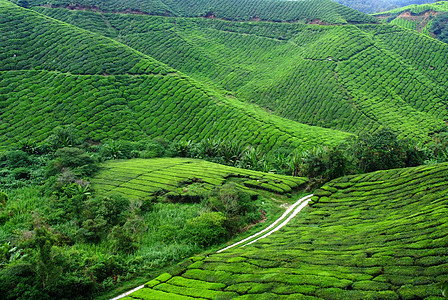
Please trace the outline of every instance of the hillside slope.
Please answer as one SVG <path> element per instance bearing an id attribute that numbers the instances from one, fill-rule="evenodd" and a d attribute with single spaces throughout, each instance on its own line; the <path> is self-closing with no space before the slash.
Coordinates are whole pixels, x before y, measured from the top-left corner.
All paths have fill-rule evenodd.
<path id="1" fill-rule="evenodd" d="M 389 127 L 404 137 L 410 137 L 424 142 L 429 140 L 432 133 L 446 129 L 448 97 L 447 81 L 448 47 L 431 39 L 426 39 L 406 30 L 384 25 L 326 26 L 290 24 L 229 22 L 217 20 L 192 19 L 94 13 L 54 9 L 36 8 L 39 12 L 111 37 L 155 58 L 197 79 L 231 92 L 240 99 L 246 99 L 265 107 L 277 115 L 303 123 L 357 133 L 374 131 L 382 126 Z M 411 48 L 403 46 L 413 44 Z"/>
<path id="2" fill-rule="evenodd" d="M 430 166 L 383 171 L 337 179 L 324 186 L 313 199 L 314 203 L 299 214 L 284 228 L 270 236 L 247 247 L 232 249 L 221 253 L 194 257 L 177 268 L 170 275 L 166 273 L 147 283 L 146 287 L 130 295 L 127 299 L 212 299 L 221 298 L 254 299 L 442 299 L 441 290 L 435 285 L 446 279 L 448 258 L 446 250 L 448 243 L 447 225 L 448 185 L 448 163 Z"/>
<path id="3" fill-rule="evenodd" d="M 273 116 L 261 109 L 216 92 L 150 57 L 110 39 L 16 6 L 10 2 L 2 0 L 0 6 L 2 25 L 0 29 L 1 42 L 0 85 L 1 108 L 0 113 L 0 145 L 12 144 L 25 138 L 44 139 L 55 126 L 72 123 L 83 135 L 95 140 L 110 138 L 136 139 L 148 136 L 166 138 L 172 140 L 186 139 L 199 140 L 206 137 L 230 139 L 246 144 L 260 145 L 267 149 L 275 147 L 305 148 L 323 144 L 334 144 L 349 136 L 345 133 L 308 126 Z"/>
<path id="4" fill-rule="evenodd" d="M 336 2 L 368 14 L 378 13 L 414 4 L 421 4 L 434 2 L 431 0 L 336 0 Z"/>
<path id="5" fill-rule="evenodd" d="M 98 10 L 106 12 L 123 12 L 143 14 L 184 17 L 198 17 L 217 18 L 242 21 L 256 20 L 297 22 L 324 22 L 334 24 L 357 23 L 374 23 L 378 21 L 375 18 L 329 0 L 312 0 L 294 1 L 272 0 L 248 0 L 240 1 L 236 4 L 233 0 L 201 0 L 197 1 L 187 0 L 180 1 L 166 0 L 156 0 L 146 1 L 136 0 L 128 1 L 116 0 L 104 1 L 78 0 L 73 5 L 73 1 L 61 0 L 29 0 L 30 6 L 49 5 L 60 7 L 68 7 L 74 9 L 87 9 Z"/>
<path id="6" fill-rule="evenodd" d="M 448 1 L 438 1 L 440 2 L 418 5 L 411 5 L 376 14 L 374 16 L 385 22 L 407 28 L 413 30 L 415 30 L 425 35 L 438 38 L 440 40 L 447 42 L 448 28 L 447 29 L 448 17 Z"/>

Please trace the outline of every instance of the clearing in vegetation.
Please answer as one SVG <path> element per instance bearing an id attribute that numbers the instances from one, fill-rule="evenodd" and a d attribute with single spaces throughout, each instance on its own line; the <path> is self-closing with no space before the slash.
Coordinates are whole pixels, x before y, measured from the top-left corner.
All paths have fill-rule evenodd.
<path id="1" fill-rule="evenodd" d="M 446 209 L 448 204 L 448 163 L 405 169 L 396 169 L 340 178 L 330 182 L 317 191 L 310 204 L 284 228 L 274 234 L 247 247 L 230 249 L 221 253 L 207 256 L 196 256 L 186 261 L 170 274 L 166 273 L 148 282 L 144 288 L 124 299 L 209 299 L 224 298 L 247 299 L 432 299 L 443 299 L 438 283 L 447 279 L 446 270 L 448 266 L 448 238 Z"/>

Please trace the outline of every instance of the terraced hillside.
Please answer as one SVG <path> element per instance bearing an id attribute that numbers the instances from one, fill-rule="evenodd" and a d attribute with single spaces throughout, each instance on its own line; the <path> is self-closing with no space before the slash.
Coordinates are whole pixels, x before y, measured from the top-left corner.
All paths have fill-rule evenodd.
<path id="1" fill-rule="evenodd" d="M 44 5 L 51 5 L 59 7 L 68 7 L 72 9 L 89 9 L 113 12 L 141 13 L 155 15 L 185 17 L 196 17 L 219 18 L 230 20 L 246 21 L 257 20 L 298 22 L 322 22 L 334 24 L 359 23 L 374 23 L 378 21 L 375 18 L 329 0 L 277 1 L 279 0 L 249 0 L 239 1 L 237 5 L 233 0 L 202 0 L 196 1 L 186 0 L 182 1 L 164 0 L 138 1 L 139 0 L 125 1 L 120 0 L 102 1 L 80 0 L 75 2 L 64 0 L 32 0 L 28 2 L 33 6 Z"/>
<path id="2" fill-rule="evenodd" d="M 192 196 L 197 195 L 199 191 L 210 190 L 214 187 L 223 185 L 227 182 L 234 182 L 239 189 L 250 192 L 250 188 L 265 190 L 280 194 L 285 194 L 297 189 L 309 180 L 305 178 L 285 176 L 253 171 L 221 165 L 196 159 L 176 158 L 162 158 L 158 159 L 137 159 L 121 161 L 110 161 L 103 163 L 101 172 L 93 179 L 92 183 L 95 189 L 99 194 L 116 193 L 122 194 L 128 198 L 148 197 L 155 192 L 163 190 L 171 193 L 170 197 Z"/>
<path id="3" fill-rule="evenodd" d="M 374 16 L 385 22 L 395 25 L 401 26 L 413 30 L 415 30 L 427 36 L 438 37 L 441 33 L 434 25 L 434 23 L 439 23 L 443 18 L 443 22 L 446 23 L 446 19 L 448 15 L 448 1 L 439 1 L 439 2 L 417 5 L 411 5 L 376 14 Z"/>
<path id="4" fill-rule="evenodd" d="M 447 245 L 448 163 L 414 168 L 383 171 L 337 179 L 327 184 L 316 192 L 309 207 L 294 218 L 287 226 L 268 237 L 246 247 L 227 250 L 220 253 L 194 257 L 180 265 L 170 274 L 166 273 L 148 282 L 144 288 L 124 299 L 220 299 L 224 298 L 249 299 L 443 299 L 438 283 L 448 278 L 447 264 L 448 260 Z"/>
<path id="5" fill-rule="evenodd" d="M 197 79 L 231 92 L 240 99 L 248 99 L 283 117 L 303 123 L 356 133 L 374 131 L 382 126 L 391 128 L 403 137 L 410 137 L 423 141 L 429 140 L 429 135 L 446 128 L 448 91 L 447 86 L 448 46 L 444 44 L 397 27 L 380 25 L 330 26 L 265 23 L 246 23 L 199 19 L 190 19 L 94 13 L 55 9 L 35 8 L 40 12 L 73 24 L 111 37 L 155 58 Z"/>
<path id="6" fill-rule="evenodd" d="M 379 13 L 390 10 L 414 4 L 421 4 L 434 2 L 431 0 L 335 0 L 339 3 L 365 13 L 371 14 L 375 13 Z"/>
<path id="7" fill-rule="evenodd" d="M 47 17 L 33 11 L 21 8 L 7 1 L 1 0 L 0 5 L 1 22 L 0 33 L 1 60 L 0 67 L 0 144 L 5 145 L 14 143 L 25 138 L 44 140 L 55 126 L 72 123 L 83 135 L 95 140 L 110 138 L 135 139 L 149 136 L 166 138 L 172 140 L 186 139 L 197 140 L 208 137 L 237 140 L 244 144 L 260 145 L 268 149 L 275 147 L 307 148 L 314 145 L 338 143 L 349 135 L 341 132 L 304 125 L 274 116 L 263 110 L 231 97 L 227 97 L 157 61 L 149 56 L 108 38 Z"/>

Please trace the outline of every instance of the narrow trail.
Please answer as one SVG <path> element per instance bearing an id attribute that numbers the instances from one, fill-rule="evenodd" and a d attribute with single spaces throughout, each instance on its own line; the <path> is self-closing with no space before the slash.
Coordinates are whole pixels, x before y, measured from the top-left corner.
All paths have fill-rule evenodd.
<path id="1" fill-rule="evenodd" d="M 264 229 L 240 241 L 222 249 L 217 251 L 218 254 L 224 251 L 239 245 L 243 244 L 264 233 L 270 231 L 262 236 L 240 247 L 243 247 L 251 244 L 261 239 L 266 237 L 285 226 L 285 225 L 307 205 L 313 195 L 311 194 L 300 199 L 292 205 L 275 221 L 271 225 Z M 276 225 L 288 215 L 290 216 L 282 223 L 276 227 Z M 293 214 L 290 212 L 294 210 Z M 274 227 L 276 228 L 272 229 Z"/>
<path id="2" fill-rule="evenodd" d="M 276 220 L 270 225 L 264 229 L 238 242 L 217 251 L 216 253 L 220 253 L 236 246 L 244 247 L 254 243 L 259 240 L 267 237 L 273 233 L 279 230 L 290 222 L 303 208 L 307 206 L 313 194 L 311 194 L 300 199 L 292 205 Z M 136 287 L 136 288 L 109 300 L 117 300 L 125 297 L 129 295 L 134 292 L 144 288 L 144 285 Z M 279 223 L 286 218 L 280 225 L 276 226 Z M 266 233 L 263 235 L 261 234 Z"/>
<path id="3" fill-rule="evenodd" d="M 125 297 L 136 291 L 140 290 L 140 289 L 144 288 L 144 285 L 140 285 L 142 286 L 138 286 L 138 287 L 131 290 L 116 297 L 109 300 L 117 300 Z"/>

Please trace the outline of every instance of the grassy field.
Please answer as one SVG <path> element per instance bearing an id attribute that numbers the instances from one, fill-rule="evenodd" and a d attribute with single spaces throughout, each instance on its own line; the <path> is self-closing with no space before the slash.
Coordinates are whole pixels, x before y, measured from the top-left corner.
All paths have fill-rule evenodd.
<path id="1" fill-rule="evenodd" d="M 175 272 L 164 274 L 148 282 L 145 288 L 133 293 L 128 299 L 264 299 L 443 299 L 438 283 L 448 279 L 447 271 L 448 255 L 447 215 L 448 163 L 414 168 L 383 171 L 341 178 L 328 183 L 315 193 L 311 204 L 280 231 L 245 248 L 231 249 L 222 253 L 193 257 Z"/>
<path id="2" fill-rule="evenodd" d="M 160 158 L 158 159 L 137 159 L 118 161 L 108 161 L 102 164 L 101 170 L 92 181 L 92 185 L 99 194 L 119 193 L 129 198 L 150 197 L 154 192 L 161 191 L 170 192 L 173 197 L 177 195 L 194 196 L 203 192 L 230 182 L 234 182 L 237 188 L 245 191 L 256 190 L 264 190 L 280 194 L 290 193 L 302 187 L 308 180 L 300 177 L 293 177 L 253 171 L 226 166 L 196 159 L 176 158 Z"/>
<path id="3" fill-rule="evenodd" d="M 271 113 L 302 123 L 355 133 L 372 132 L 383 126 L 390 128 L 403 138 L 408 137 L 424 142 L 430 139 L 430 135 L 445 128 L 448 115 L 446 108 L 447 90 L 447 45 L 434 40 L 394 26 L 374 25 L 340 26 L 329 26 L 251 22 L 231 22 L 219 20 L 174 18 L 115 14 L 100 14 L 62 9 L 34 8 L 40 12 L 61 20 L 111 37 L 201 81 L 209 84 L 240 99 L 245 99 L 264 107 Z"/>

